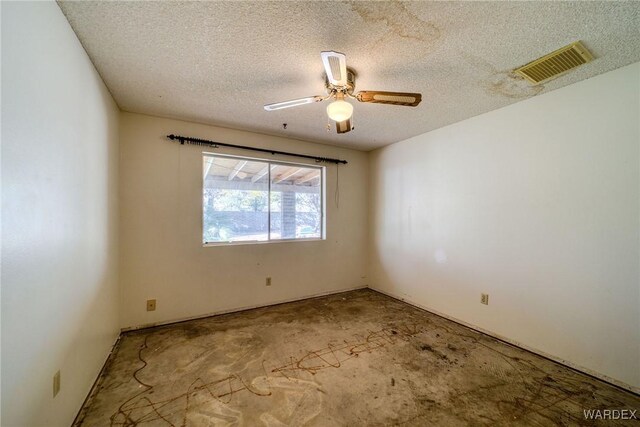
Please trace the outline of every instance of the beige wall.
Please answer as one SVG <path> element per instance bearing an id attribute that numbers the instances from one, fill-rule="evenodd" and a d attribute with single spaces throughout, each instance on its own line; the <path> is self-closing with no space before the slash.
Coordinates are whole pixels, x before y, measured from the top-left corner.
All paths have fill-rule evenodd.
<path id="1" fill-rule="evenodd" d="M 71 28 L 55 2 L 2 2 L 2 302 L 1 306 L 2 352 L 2 426 L 69 426 L 94 382 L 118 334 L 117 215 L 118 110 Z M 56 399 L 52 398 L 52 377 L 57 370 L 61 370 L 61 390 Z"/>
<path id="2" fill-rule="evenodd" d="M 371 154 L 370 263 L 371 284 L 379 289 L 581 366 L 640 388 L 640 328 L 639 227 L 640 64 L 636 64 L 377 150 Z M 490 305 L 480 305 L 480 293 L 490 293 Z"/>
<path id="3" fill-rule="evenodd" d="M 367 199 L 368 153 L 294 140 L 130 113 L 121 113 L 120 207 L 121 305 L 123 327 L 134 327 L 303 297 L 366 285 Z M 339 205 L 335 204 L 336 178 L 336 165 L 327 165 L 327 239 L 323 241 L 271 243 L 208 247 L 202 247 L 202 152 L 211 150 L 169 141 L 164 136 L 173 133 L 231 143 L 345 159 L 350 162 L 339 169 Z M 215 153 L 221 153 L 260 157 L 261 153 L 232 149 L 215 149 Z M 157 298 L 157 311 L 146 312 L 146 299 Z M 266 155 L 270 158 L 304 163 L 304 159 Z M 266 276 L 272 277 L 272 286 L 265 287 Z"/>

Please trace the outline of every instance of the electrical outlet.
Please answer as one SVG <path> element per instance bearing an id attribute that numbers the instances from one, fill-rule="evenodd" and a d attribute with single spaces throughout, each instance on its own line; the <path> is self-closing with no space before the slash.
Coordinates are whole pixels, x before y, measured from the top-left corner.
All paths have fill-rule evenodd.
<path id="1" fill-rule="evenodd" d="M 57 371 L 54 376 L 53 379 L 53 397 L 56 397 L 60 390 L 61 384 L 61 378 L 60 371 Z"/>
<path id="2" fill-rule="evenodd" d="M 266 277 L 266 286 L 271 286 L 271 277 Z"/>
<path id="3" fill-rule="evenodd" d="M 154 299 L 150 299 L 152 300 L 147 300 L 147 311 L 155 311 L 156 309 L 156 300 Z"/>
<path id="4" fill-rule="evenodd" d="M 489 296 L 490 295 L 482 293 L 484 294 L 481 294 L 481 303 L 485 305 L 488 305 L 489 303 Z"/>

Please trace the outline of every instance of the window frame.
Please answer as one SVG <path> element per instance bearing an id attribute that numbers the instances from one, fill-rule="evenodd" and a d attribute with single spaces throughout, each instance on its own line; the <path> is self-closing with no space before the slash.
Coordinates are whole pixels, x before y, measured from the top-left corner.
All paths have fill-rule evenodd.
<path id="1" fill-rule="evenodd" d="M 200 238 L 203 247 L 212 247 L 261 244 L 296 242 L 314 242 L 326 240 L 326 166 L 304 163 L 265 159 L 267 158 L 241 156 L 237 155 L 215 153 L 207 151 L 202 151 L 202 162 L 208 157 L 217 157 L 235 159 L 233 160 L 262 162 L 268 164 L 268 195 L 267 193 L 268 207 L 268 220 L 267 240 L 232 241 L 210 242 L 204 242 L 204 188 L 205 178 L 201 172 L 201 178 L 200 205 L 201 209 L 200 222 Z M 295 166 L 318 169 L 320 173 L 320 237 L 306 238 L 271 239 L 271 165 Z"/>

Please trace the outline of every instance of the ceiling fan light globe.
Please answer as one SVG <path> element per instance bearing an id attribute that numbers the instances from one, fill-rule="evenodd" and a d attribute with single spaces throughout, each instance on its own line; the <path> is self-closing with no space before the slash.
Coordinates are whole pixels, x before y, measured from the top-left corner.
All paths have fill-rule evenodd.
<path id="1" fill-rule="evenodd" d="M 336 100 L 327 106 L 327 114 L 330 119 L 338 122 L 342 122 L 346 120 L 350 119 L 353 113 L 353 106 L 349 103 L 343 100 Z"/>

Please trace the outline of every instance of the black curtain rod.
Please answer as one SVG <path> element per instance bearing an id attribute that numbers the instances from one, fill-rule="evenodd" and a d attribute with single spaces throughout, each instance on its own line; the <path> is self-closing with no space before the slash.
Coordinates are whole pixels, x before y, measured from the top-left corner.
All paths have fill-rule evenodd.
<path id="1" fill-rule="evenodd" d="M 171 140 L 177 140 L 183 145 L 186 143 L 191 145 L 208 146 L 215 148 L 220 146 L 236 148 L 261 152 L 268 153 L 274 155 L 278 154 L 283 155 L 311 159 L 315 160 L 317 162 L 327 163 L 344 164 L 349 163 L 345 160 L 342 160 L 330 158 L 314 156 L 281 151 L 259 148 L 247 146 L 231 144 L 196 138 L 175 135 L 171 134 L 166 137 Z"/>

